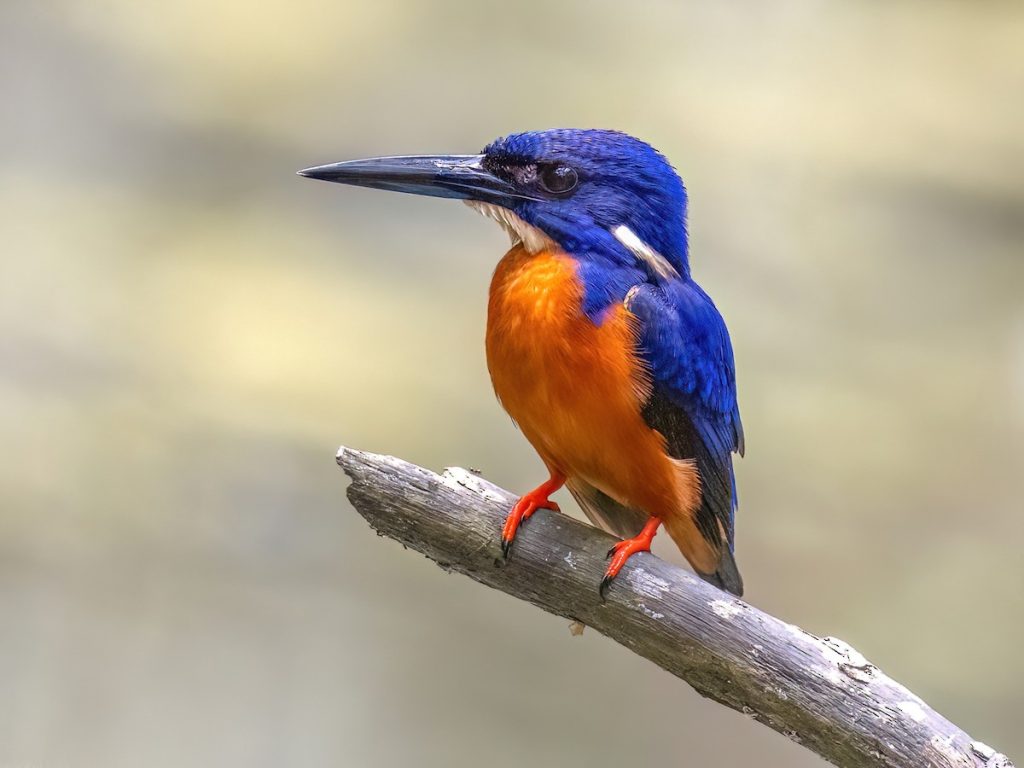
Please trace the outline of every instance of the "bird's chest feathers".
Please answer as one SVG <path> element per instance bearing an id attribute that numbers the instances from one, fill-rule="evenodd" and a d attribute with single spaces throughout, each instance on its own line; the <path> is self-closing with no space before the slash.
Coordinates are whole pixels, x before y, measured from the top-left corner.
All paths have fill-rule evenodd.
<path id="1" fill-rule="evenodd" d="M 581 308 L 582 287 L 577 277 L 575 263 L 568 255 L 545 250 L 532 255 L 520 246 L 515 246 L 498 264 L 491 285 L 488 319 L 488 339 L 509 354 L 529 354 L 532 349 L 541 354 L 568 352 L 572 338 L 587 333 Z"/>
<path id="2" fill-rule="evenodd" d="M 586 411 L 600 411 L 602 398 L 643 398 L 647 384 L 645 374 L 637 358 L 635 318 L 620 304 L 610 309 L 598 324 L 590 319 L 582 309 L 583 289 L 574 259 L 556 249 L 531 253 L 516 245 L 499 263 L 491 284 L 486 342 L 488 365 L 496 393 L 512 417 L 527 431 L 529 422 L 546 418 L 572 419 L 585 416 Z"/>

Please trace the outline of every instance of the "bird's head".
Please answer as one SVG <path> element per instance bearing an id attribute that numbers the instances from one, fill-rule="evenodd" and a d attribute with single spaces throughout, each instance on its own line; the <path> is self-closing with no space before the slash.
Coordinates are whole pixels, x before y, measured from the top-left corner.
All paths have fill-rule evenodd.
<path id="1" fill-rule="evenodd" d="M 659 278 L 687 274 L 686 195 L 682 181 L 665 158 L 646 143 L 621 132 L 605 130 L 559 129 L 515 134 L 495 140 L 476 155 L 400 156 L 342 162 L 300 171 L 303 176 L 335 182 L 417 194 L 462 199 L 498 221 L 529 249 L 538 249 L 552 241 L 572 255 L 639 267 Z"/>

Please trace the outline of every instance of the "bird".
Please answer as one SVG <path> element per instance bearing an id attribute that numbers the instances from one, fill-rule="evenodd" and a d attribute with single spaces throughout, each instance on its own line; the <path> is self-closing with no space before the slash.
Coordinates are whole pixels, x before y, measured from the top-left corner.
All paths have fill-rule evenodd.
<path id="1" fill-rule="evenodd" d="M 479 154 L 388 156 L 326 164 L 299 171 L 300 176 L 342 184 L 460 200 L 498 223 L 510 235 L 511 247 L 497 264 L 490 284 L 485 342 L 487 365 L 497 398 L 546 466 L 548 479 L 516 500 L 501 530 L 501 551 L 507 559 L 519 529 L 538 508 L 560 510 L 550 496 L 565 485 L 593 524 L 620 539 L 607 553 L 609 562 L 598 590 L 603 599 L 633 554 L 650 551 L 653 538 L 662 525 L 699 577 L 723 590 L 742 596 L 743 582 L 734 556 L 737 497 L 733 457 L 745 453 L 745 439 L 738 406 L 734 354 L 726 323 L 708 294 L 694 281 L 690 270 L 686 187 L 671 163 L 648 143 L 616 130 L 562 128 L 513 133 L 490 142 Z"/>

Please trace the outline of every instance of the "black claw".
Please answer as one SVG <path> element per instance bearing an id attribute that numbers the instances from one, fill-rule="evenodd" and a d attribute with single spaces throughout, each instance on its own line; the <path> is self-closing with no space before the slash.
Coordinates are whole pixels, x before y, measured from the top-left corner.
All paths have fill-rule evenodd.
<path id="1" fill-rule="evenodd" d="M 612 582 L 614 577 L 606 576 L 602 580 L 599 587 L 599 594 L 602 600 L 604 600 L 606 596 L 606 593 Z"/>
<path id="2" fill-rule="evenodd" d="M 617 547 L 618 546 L 612 546 L 608 551 L 605 559 L 607 559 L 611 558 L 616 551 Z"/>
<path id="3" fill-rule="evenodd" d="M 512 539 L 502 539 L 501 543 L 501 547 L 503 558 L 507 560 L 509 555 L 510 550 L 512 545 Z"/>

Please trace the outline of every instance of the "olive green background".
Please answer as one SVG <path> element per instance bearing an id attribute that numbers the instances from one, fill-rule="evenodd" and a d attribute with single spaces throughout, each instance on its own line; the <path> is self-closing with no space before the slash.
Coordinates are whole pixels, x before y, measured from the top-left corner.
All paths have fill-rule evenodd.
<path id="1" fill-rule="evenodd" d="M 978 738 L 1024 760 L 1024 514 L 1024 5 L 1012 2 L 705 2 L 436 3 L 206 0 L 4 0 L 0 15 L 0 767 L 160 766 L 818 766 L 821 760 L 741 715 L 700 699 L 683 684 L 591 631 L 573 639 L 564 621 L 443 571 L 371 532 L 347 504 L 333 453 L 340 442 L 433 466 L 471 465 L 504 486 L 523 491 L 542 479 L 542 466 L 491 395 L 482 348 L 487 281 L 507 242 L 494 225 L 456 203 L 316 184 L 293 175 L 308 165 L 383 153 L 473 152 L 503 132 L 558 126 L 618 127 L 651 141 L 674 161 L 690 189 L 693 272 L 727 316 L 734 340 L 749 454 L 739 464 L 738 554 L 751 602 L 817 634 L 842 637 Z"/>

